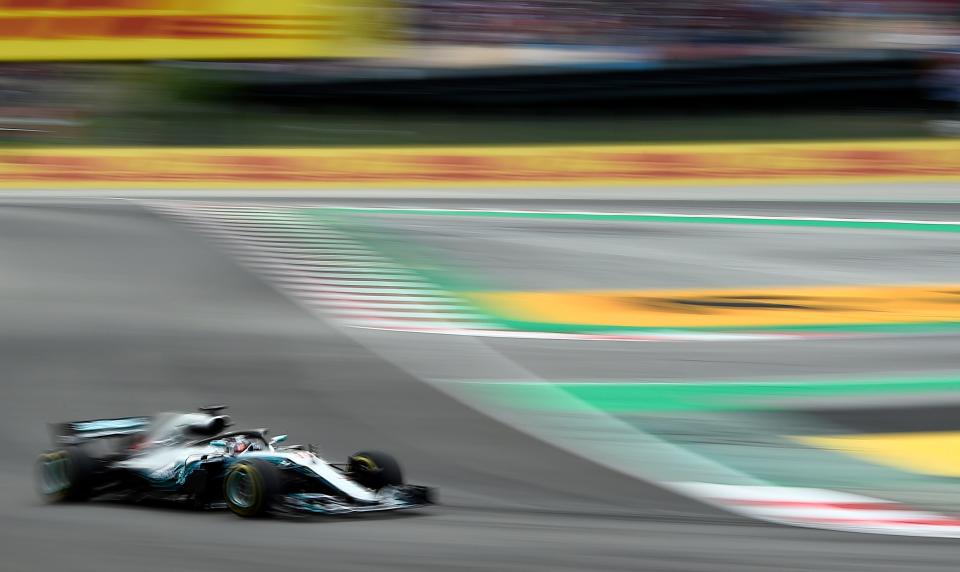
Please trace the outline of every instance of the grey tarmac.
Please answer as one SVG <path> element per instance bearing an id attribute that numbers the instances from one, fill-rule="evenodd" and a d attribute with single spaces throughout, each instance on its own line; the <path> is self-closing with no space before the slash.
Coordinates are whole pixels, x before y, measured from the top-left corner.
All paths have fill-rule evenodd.
<path id="1" fill-rule="evenodd" d="M 131 202 L 107 199 L 9 198 L 0 207 L 0 357 L 4 366 L 0 421 L 6 452 L 0 464 L 0 569 L 13 571 L 240 570 L 612 570 L 689 571 L 812 570 L 851 571 L 956 570 L 957 541 L 863 535 L 781 527 L 744 520 L 600 467 L 503 426 L 440 393 L 381 358 L 336 327 L 306 313 L 199 236 Z M 269 426 L 298 442 L 315 441 L 332 460 L 369 446 L 392 451 L 404 461 L 410 480 L 439 487 L 442 505 L 415 513 L 369 518 L 244 521 L 225 513 L 196 513 L 179 509 L 106 504 L 43 506 L 32 492 L 32 458 L 48 444 L 44 422 L 187 408 L 218 402 L 230 403 L 232 415 L 246 426 Z M 641 364 L 653 377 L 698 379 L 718 367 L 731 375 L 762 375 L 795 370 L 816 374 L 882 358 L 903 370 L 951 370 L 960 362 L 951 336 L 874 343 L 849 341 L 828 347 L 811 342 L 757 346 L 749 344 L 564 344 L 579 357 L 579 366 L 556 362 L 557 346 L 541 342 L 483 341 L 495 351 L 542 374 L 633 376 Z M 857 205 L 739 205 L 770 212 L 842 215 Z M 628 201 L 606 207 L 641 211 L 708 208 L 711 204 L 650 204 Z M 939 207 L 902 205 L 906 213 L 953 216 Z M 453 369 L 457 355 L 434 355 Z M 396 343 L 430 344 L 428 335 Z M 529 201 L 530 208 L 558 208 L 554 200 L 547 205 Z M 422 206 L 441 206 L 438 201 L 402 202 Z M 301 196 L 294 199 L 317 203 L 327 199 Z M 822 368 L 811 365 L 822 354 Z"/>

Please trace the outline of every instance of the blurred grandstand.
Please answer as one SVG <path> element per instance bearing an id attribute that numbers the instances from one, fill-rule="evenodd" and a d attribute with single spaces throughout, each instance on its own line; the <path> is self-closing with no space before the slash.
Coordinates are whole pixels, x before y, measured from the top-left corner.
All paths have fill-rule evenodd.
<path id="1" fill-rule="evenodd" d="M 960 90 L 955 57 L 943 57 L 960 44 L 960 0 L 566 0 L 406 0 L 381 5 L 367 0 L 362 7 L 383 12 L 392 29 L 375 57 L 248 60 L 174 58 L 142 63 L 7 63 L 0 75 L 0 140 L 18 142 L 35 139 L 45 142 L 176 143 L 193 139 L 190 129 L 170 128 L 170 122 L 220 116 L 227 128 L 241 115 L 307 109 L 313 114 L 326 105 L 360 105 L 377 113 L 412 105 L 456 110 L 461 105 L 522 108 L 602 102 L 655 105 L 657 110 L 752 109 L 873 109 L 924 112 L 931 108 L 953 108 Z M 150 126 L 158 136 L 144 142 L 143 124 L 135 120 L 150 115 L 157 117 Z M 219 144 L 241 135 L 228 134 Z M 204 132 L 221 127 L 206 124 Z"/>
<path id="2" fill-rule="evenodd" d="M 546 44 L 612 46 L 641 46 L 686 44 L 708 44 L 803 43 L 824 37 L 823 32 L 853 26 L 865 31 L 894 31 L 920 44 L 935 38 L 929 31 L 953 32 L 952 23 L 943 27 L 944 21 L 956 18 L 960 2 L 952 0 L 803 0 L 788 2 L 781 0 L 680 0 L 669 2 L 649 0 L 619 1 L 597 0 L 493 0 L 481 2 L 473 0 L 414 0 L 407 8 L 412 12 L 409 36 L 417 42 L 460 44 Z M 865 44 L 882 39 L 866 33 L 861 39 Z"/>
<path id="3" fill-rule="evenodd" d="M 476 67 L 500 65 L 580 65 L 630 61 L 662 64 L 678 60 L 812 53 L 838 50 L 917 49 L 952 47 L 956 42 L 960 20 L 960 0 L 679 0 L 668 2 L 649 0 L 614 1 L 610 0 L 409 0 L 398 5 L 406 44 L 394 50 L 394 62 L 421 67 Z"/>
<path id="4" fill-rule="evenodd" d="M 819 48 L 840 46 L 869 48 L 941 45 L 952 42 L 957 30 L 960 3 L 956 0 L 729 0 L 679 0 L 668 2 L 649 0 L 615 1 L 602 0 L 411 0 L 407 6 L 409 27 L 407 37 L 419 44 L 478 45 L 561 45 L 566 46 L 667 48 L 690 45 L 706 48 L 701 52 L 709 58 L 711 45 L 799 45 Z"/>

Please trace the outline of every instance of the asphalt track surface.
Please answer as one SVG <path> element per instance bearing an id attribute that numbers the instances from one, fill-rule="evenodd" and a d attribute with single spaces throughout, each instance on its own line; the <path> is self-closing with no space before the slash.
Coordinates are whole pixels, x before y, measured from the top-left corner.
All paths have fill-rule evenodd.
<path id="1" fill-rule="evenodd" d="M 110 200 L 9 199 L 0 209 L 0 361 L 4 365 L 0 421 L 5 452 L 0 463 L 0 570 L 380 570 L 595 570 L 706 571 L 797 570 L 864 571 L 955 570 L 960 553 L 956 540 L 891 537 L 790 528 L 741 519 L 598 466 L 503 426 L 438 392 L 374 353 L 358 338 L 308 314 L 197 235 L 133 203 Z M 341 459 L 354 450 L 372 447 L 393 451 L 405 464 L 410 481 L 439 487 L 443 505 L 414 513 L 357 518 L 249 521 L 227 514 L 108 504 L 45 506 L 32 493 L 32 459 L 48 444 L 44 421 L 149 413 L 159 409 L 184 409 L 226 401 L 241 425 L 273 427 L 296 442 L 315 441 L 328 458 Z M 696 377 L 715 366 L 759 375 L 787 364 L 811 364 L 820 359 L 877 370 L 888 363 L 912 370 L 957 368 L 956 337 L 935 336 L 888 341 L 879 347 L 852 341 L 842 346 L 814 342 L 754 344 L 594 346 L 580 358 L 628 375 L 631 363 L 655 363 L 665 375 Z M 960 220 L 960 206 L 912 204 L 619 202 L 570 204 L 497 201 L 472 206 L 694 212 L 727 209 L 741 213 Z M 498 342 L 488 347 L 549 371 L 557 350 L 547 342 Z M 429 336 L 413 335 L 401 342 L 454 370 L 461 356 L 449 354 Z M 450 206 L 454 201 L 369 200 L 360 204 Z"/>

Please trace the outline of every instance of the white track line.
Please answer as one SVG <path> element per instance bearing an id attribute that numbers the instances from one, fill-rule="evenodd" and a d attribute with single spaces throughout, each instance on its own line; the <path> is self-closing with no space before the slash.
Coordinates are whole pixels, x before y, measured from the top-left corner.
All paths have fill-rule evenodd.
<path id="1" fill-rule="evenodd" d="M 414 213 L 423 212 L 443 213 L 448 212 L 477 213 L 527 214 L 585 216 L 611 216 L 664 217 L 697 219 L 708 218 L 751 220 L 828 222 L 845 223 L 849 222 L 931 225 L 960 225 L 960 221 L 940 221 L 924 220 L 821 217 L 747 215 L 718 213 L 714 214 L 666 213 L 661 212 L 574 211 L 525 210 L 436 208 L 346 207 L 334 206 L 329 208 L 335 210 L 357 211 L 408 212 Z"/>

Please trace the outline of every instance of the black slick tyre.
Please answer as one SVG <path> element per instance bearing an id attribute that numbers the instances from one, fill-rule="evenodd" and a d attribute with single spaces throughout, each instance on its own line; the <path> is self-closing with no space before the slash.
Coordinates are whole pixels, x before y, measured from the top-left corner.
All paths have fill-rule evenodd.
<path id="1" fill-rule="evenodd" d="M 282 482 L 279 470 L 276 466 L 262 459 L 250 459 L 238 463 L 230 467 L 224 477 L 223 485 L 225 502 L 231 511 L 235 514 L 242 517 L 262 517 L 268 515 L 275 506 L 282 491 Z"/>
<path id="2" fill-rule="evenodd" d="M 92 494 L 96 467 L 96 462 L 79 447 L 69 447 L 61 450 L 47 452 L 38 457 L 36 465 L 36 481 L 38 492 L 46 502 L 79 502 L 88 500 Z"/>
<path id="3" fill-rule="evenodd" d="M 387 486 L 398 486 L 404 484 L 401 468 L 396 459 L 392 456 L 386 453 L 378 451 L 362 451 L 351 455 L 348 461 L 348 472 L 357 483 L 369 489 L 378 490 Z"/>

